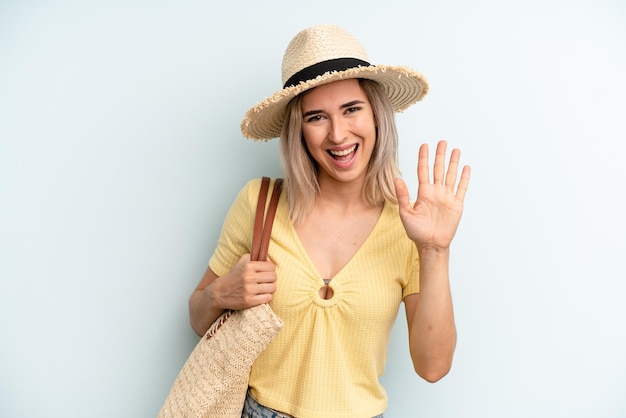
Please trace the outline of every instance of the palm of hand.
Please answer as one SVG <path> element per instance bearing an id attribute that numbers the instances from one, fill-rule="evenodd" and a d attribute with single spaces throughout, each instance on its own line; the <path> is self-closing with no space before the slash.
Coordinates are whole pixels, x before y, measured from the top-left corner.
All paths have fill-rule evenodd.
<path id="1" fill-rule="evenodd" d="M 433 182 L 430 181 L 428 158 L 428 148 L 425 144 L 420 147 L 418 162 L 418 192 L 416 202 L 411 205 L 406 184 L 400 179 L 396 179 L 396 192 L 398 199 L 400 216 L 409 238 L 413 240 L 419 248 L 428 247 L 440 249 L 448 248 L 457 230 L 463 210 L 463 203 L 469 182 L 470 170 L 467 166 L 463 168 L 458 185 L 456 183 L 460 154 L 458 148 L 452 151 L 447 171 L 445 169 L 446 141 L 440 141 L 438 145 L 433 170 Z"/>

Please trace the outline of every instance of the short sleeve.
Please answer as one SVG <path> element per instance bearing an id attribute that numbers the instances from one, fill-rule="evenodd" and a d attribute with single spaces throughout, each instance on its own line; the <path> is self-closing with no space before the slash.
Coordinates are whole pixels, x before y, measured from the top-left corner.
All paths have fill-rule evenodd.
<path id="1" fill-rule="evenodd" d="M 209 266 L 213 272 L 219 276 L 226 275 L 244 254 L 250 253 L 251 249 L 252 233 L 257 200 L 261 182 L 259 178 L 248 182 L 240 191 L 230 208 L 225 219 L 215 251 L 209 261 Z"/>

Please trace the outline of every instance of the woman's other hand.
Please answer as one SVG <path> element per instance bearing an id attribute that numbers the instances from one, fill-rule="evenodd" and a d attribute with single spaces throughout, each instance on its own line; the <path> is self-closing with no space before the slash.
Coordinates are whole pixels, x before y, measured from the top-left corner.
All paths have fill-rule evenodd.
<path id="1" fill-rule="evenodd" d="M 464 166 L 457 186 L 458 171 L 461 152 L 458 148 L 452 150 L 447 169 L 445 163 L 447 146 L 447 142 L 442 140 L 437 146 L 433 171 L 433 179 L 430 178 L 429 151 L 427 144 L 422 144 L 419 150 L 417 169 L 418 185 L 417 198 L 412 206 L 406 184 L 402 179 L 395 179 L 396 194 L 399 204 L 399 211 L 401 219 L 408 235 L 415 243 L 419 250 L 426 248 L 437 250 L 443 250 L 448 249 L 458 227 L 463 210 L 463 203 L 470 180 L 470 166 Z"/>

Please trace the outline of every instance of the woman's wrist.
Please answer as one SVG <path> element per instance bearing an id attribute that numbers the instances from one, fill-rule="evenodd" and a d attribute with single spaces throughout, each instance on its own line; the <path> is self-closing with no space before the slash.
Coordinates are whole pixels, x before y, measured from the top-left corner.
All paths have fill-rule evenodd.
<path id="1" fill-rule="evenodd" d="M 450 252 L 450 247 L 440 247 L 432 245 L 416 245 L 417 249 L 420 259 L 420 260 L 431 259 L 439 259 L 448 260 Z"/>

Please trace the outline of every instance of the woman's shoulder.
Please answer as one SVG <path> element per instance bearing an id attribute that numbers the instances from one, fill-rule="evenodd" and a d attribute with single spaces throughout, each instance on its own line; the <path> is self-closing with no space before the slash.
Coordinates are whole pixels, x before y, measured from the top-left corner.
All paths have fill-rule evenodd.
<path id="1" fill-rule="evenodd" d="M 239 193 L 238 199 L 248 200 L 248 202 L 256 204 L 260 191 L 262 183 L 263 178 L 261 177 L 250 179 L 244 184 Z M 269 186 L 270 193 L 277 178 L 272 178 L 268 177 L 270 181 Z"/>
<path id="2" fill-rule="evenodd" d="M 261 177 L 253 178 L 248 180 L 243 187 L 244 189 L 249 190 L 255 190 L 258 192 L 259 188 L 260 189 L 263 178 L 268 178 L 270 181 L 270 186 L 272 186 L 277 179 L 278 178 L 274 177 L 264 176 L 265 177 Z"/>
<path id="3" fill-rule="evenodd" d="M 379 228 L 383 231 L 387 231 L 387 233 L 394 231 L 401 234 L 405 234 L 404 226 L 399 215 L 399 205 L 395 202 L 389 201 L 385 201 L 382 213 L 381 212 L 380 222 L 384 228 Z"/>
<path id="4" fill-rule="evenodd" d="M 395 220 L 399 220 L 399 208 L 398 203 L 392 201 L 386 200 L 383 205 L 382 218 L 390 222 Z"/>
<path id="5" fill-rule="evenodd" d="M 257 178 L 253 178 L 246 181 L 241 188 L 239 194 L 250 197 L 253 196 L 258 196 L 262 181 L 261 177 Z"/>

